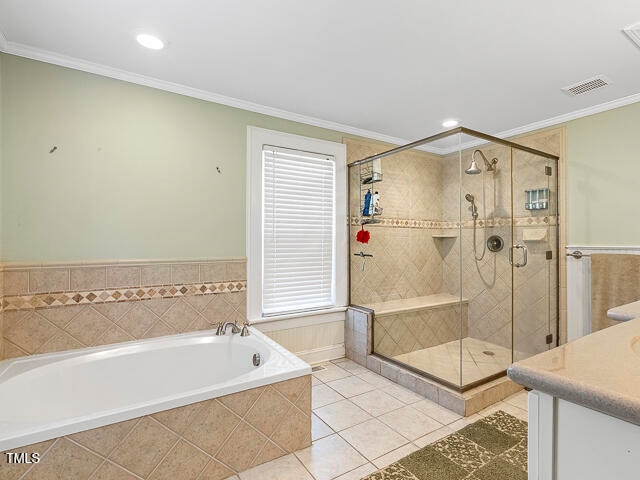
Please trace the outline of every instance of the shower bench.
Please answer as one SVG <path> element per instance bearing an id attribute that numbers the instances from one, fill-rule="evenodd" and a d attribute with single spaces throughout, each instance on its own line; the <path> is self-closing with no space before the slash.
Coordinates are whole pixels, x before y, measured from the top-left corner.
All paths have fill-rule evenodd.
<path id="1" fill-rule="evenodd" d="M 365 305 L 374 311 L 373 328 L 373 350 L 389 357 L 394 357 L 404 354 L 457 340 L 466 336 L 468 329 L 468 299 L 461 297 L 443 293 L 405 299 L 399 299 Z"/>

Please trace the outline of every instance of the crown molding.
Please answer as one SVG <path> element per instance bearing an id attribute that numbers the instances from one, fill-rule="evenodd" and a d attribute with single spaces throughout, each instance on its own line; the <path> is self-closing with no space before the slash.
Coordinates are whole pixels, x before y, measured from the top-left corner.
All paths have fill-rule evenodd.
<path id="1" fill-rule="evenodd" d="M 9 41 L 0 30 L 0 51 L 5 53 L 66 67 L 102 76 L 195 98 L 206 101 L 317 127 L 397 145 L 407 145 L 408 140 L 348 125 L 300 114 L 223 95 L 127 71 L 33 47 Z M 573 120 L 635 103 L 640 101 L 640 93 L 571 112 L 490 135 L 500 138 L 508 138 L 564 123 Z M 445 155 L 487 143 L 484 139 L 450 147 L 421 146 L 416 149 L 440 155 Z"/>
<path id="2" fill-rule="evenodd" d="M 5 52 L 8 44 L 6 37 L 2 31 L 0 31 L 0 51 Z"/>

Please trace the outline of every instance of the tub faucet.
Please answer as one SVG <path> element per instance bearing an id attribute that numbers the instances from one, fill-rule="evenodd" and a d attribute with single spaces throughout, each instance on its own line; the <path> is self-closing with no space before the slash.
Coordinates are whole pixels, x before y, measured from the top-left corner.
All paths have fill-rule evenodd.
<path id="1" fill-rule="evenodd" d="M 221 336 L 221 335 L 225 335 L 227 330 L 228 326 L 232 326 L 232 334 L 236 334 L 241 332 L 241 330 L 235 321 L 234 323 L 228 321 L 223 323 L 222 322 L 218 323 L 218 326 L 216 330 L 216 335 Z"/>
<path id="2" fill-rule="evenodd" d="M 245 321 L 242 328 L 240 335 L 243 336 L 249 336 L 250 334 L 248 328 L 250 325 L 251 324 L 247 321 Z"/>

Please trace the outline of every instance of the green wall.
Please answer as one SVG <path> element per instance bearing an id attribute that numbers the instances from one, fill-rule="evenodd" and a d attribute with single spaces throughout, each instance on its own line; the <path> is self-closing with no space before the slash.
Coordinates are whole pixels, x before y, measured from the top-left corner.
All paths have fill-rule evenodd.
<path id="1" fill-rule="evenodd" d="M 246 125 L 251 125 L 340 142 L 344 134 L 31 60 L 0 53 L 0 210 L 0 245 L 2 261 L 21 262 L 134 259 L 179 259 L 245 257 L 245 173 Z M 637 175 L 640 153 L 636 139 L 640 130 L 640 103 L 567 122 L 567 161 L 568 237 L 569 244 L 640 245 L 640 228 L 637 212 L 640 201 Z"/>
<path id="2" fill-rule="evenodd" d="M 309 126 L 19 57 L 1 54 L 2 143 L 0 150 L 3 162 L 1 189 L 2 205 L 2 257 L 4 261 L 30 262 L 131 259 L 179 259 L 245 257 L 245 176 L 246 126 L 250 125 L 341 142 L 341 133 Z"/>
<path id="3" fill-rule="evenodd" d="M 582 118 L 567 123 L 567 194 L 568 244 L 591 245 L 640 245 L 640 217 L 638 212 L 640 207 L 640 178 L 638 174 L 640 165 L 640 102 L 631 105 Z"/>

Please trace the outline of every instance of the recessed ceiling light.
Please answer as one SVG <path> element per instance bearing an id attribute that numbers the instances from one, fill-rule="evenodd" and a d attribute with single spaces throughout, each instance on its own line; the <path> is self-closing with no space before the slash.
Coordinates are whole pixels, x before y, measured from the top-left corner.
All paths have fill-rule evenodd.
<path id="1" fill-rule="evenodd" d="M 459 123 L 459 121 L 453 119 L 449 119 L 442 122 L 442 126 L 446 128 L 449 128 L 457 126 Z"/>
<path id="2" fill-rule="evenodd" d="M 135 37 L 139 44 L 147 48 L 155 50 L 159 50 L 164 48 L 164 42 L 158 38 L 152 35 L 146 34 L 140 34 Z"/>

